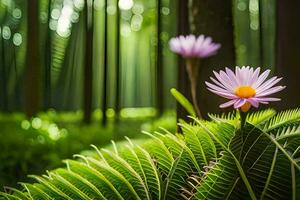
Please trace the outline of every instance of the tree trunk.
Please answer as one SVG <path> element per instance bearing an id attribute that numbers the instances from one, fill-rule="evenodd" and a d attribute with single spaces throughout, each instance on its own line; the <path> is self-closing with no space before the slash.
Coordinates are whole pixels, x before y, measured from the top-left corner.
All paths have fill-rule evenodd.
<path id="1" fill-rule="evenodd" d="M 164 71 L 163 67 L 162 42 L 161 38 L 162 26 L 161 10 L 162 6 L 162 0 L 157 0 L 157 48 L 156 67 L 156 104 L 158 113 L 160 116 L 163 112 L 164 106 L 164 92 L 163 71 Z"/>
<path id="2" fill-rule="evenodd" d="M 231 1 L 217 0 L 192 0 L 190 6 L 190 17 L 191 29 L 193 33 L 197 35 L 202 34 L 212 37 L 215 42 L 221 43 L 222 46 L 217 55 L 209 58 L 204 59 L 200 62 L 200 66 L 198 84 L 198 92 L 199 106 L 205 118 L 206 113 L 212 113 L 220 112 L 219 104 L 225 101 L 224 99 L 218 97 L 207 90 L 204 82 L 209 80 L 209 76 L 213 76 L 213 70 L 218 70 L 223 69 L 226 67 L 235 67 L 236 63 L 235 58 L 234 31 L 233 26 L 232 3 Z"/>
<path id="3" fill-rule="evenodd" d="M 93 16 L 94 18 L 93 11 L 93 1 L 85 0 L 85 8 L 84 12 L 85 26 L 86 31 L 85 52 L 85 57 L 84 78 L 84 122 L 86 123 L 91 123 L 92 108 L 93 86 Z M 91 6 L 90 4 L 91 1 Z"/>
<path id="4" fill-rule="evenodd" d="M 8 102 L 7 83 L 7 79 L 6 60 L 5 46 L 5 41 L 4 37 L 1 36 L 1 71 L 0 78 L 1 90 L 2 90 L 0 93 L 1 95 L 0 106 L 1 111 L 8 112 Z M 1 30 L 3 30 L 5 19 L 6 21 L 7 13 L 7 8 L 5 8 L 5 12 L 1 23 L 3 24 L 0 26 Z"/>
<path id="5" fill-rule="evenodd" d="M 299 107 L 300 97 L 299 89 L 300 85 L 299 73 L 300 75 L 299 61 L 300 41 L 299 37 L 300 33 L 300 29 L 298 19 L 300 19 L 300 15 L 299 11 L 300 5 L 300 1 L 296 0 L 289 1 L 277 1 L 277 34 L 276 63 L 276 68 L 277 70 L 276 75 L 283 77 L 283 84 L 288 87 L 278 95 L 282 98 L 282 102 L 276 104 L 281 109 L 285 109 L 295 107 Z"/>
<path id="6" fill-rule="evenodd" d="M 6 64 L 5 47 L 5 41 L 3 37 L 1 37 L 1 75 L 0 79 L 1 81 L 1 100 L 1 110 L 5 112 L 9 111 L 8 110 L 8 102 L 7 85 L 7 81 Z M 1 28 L 3 29 L 3 25 Z"/>
<path id="7" fill-rule="evenodd" d="M 121 35 L 120 31 L 121 21 L 121 13 L 118 4 L 119 1 L 117 0 L 117 4 L 116 19 L 117 23 L 116 24 L 116 88 L 115 107 L 115 115 L 117 122 L 120 118 L 121 102 L 121 86 L 120 88 L 121 80 L 121 53 Z"/>
<path id="8" fill-rule="evenodd" d="M 40 81 L 41 73 L 40 53 L 39 48 L 40 48 L 39 25 L 39 0 L 32 0 L 27 3 L 27 36 L 26 59 L 25 82 L 24 84 L 25 88 L 25 112 L 28 117 L 32 117 L 40 110 L 41 104 L 41 79 Z"/>
<path id="9" fill-rule="evenodd" d="M 184 59 L 182 57 L 178 57 L 178 78 L 177 83 L 178 91 L 179 91 L 192 102 L 191 99 L 190 85 L 188 75 L 187 73 Z M 179 23 L 178 28 L 178 35 L 188 35 L 190 30 L 188 18 L 189 14 L 188 4 L 188 0 L 178 0 L 178 19 L 177 19 Z M 176 104 L 177 108 L 177 119 L 183 119 L 187 121 L 190 119 L 186 116 L 188 116 L 188 112 L 178 103 Z M 178 131 L 180 131 L 179 128 Z"/>
<path id="10" fill-rule="evenodd" d="M 261 50 L 261 61 L 262 65 L 261 66 L 265 69 L 271 69 L 274 74 L 275 68 L 275 59 L 276 61 L 275 55 L 276 49 L 275 51 L 276 28 L 276 0 L 260 0 L 259 3 L 260 28 L 260 32 L 261 38 L 260 36 Z"/>
<path id="11" fill-rule="evenodd" d="M 108 13 L 107 15 L 108 0 L 105 0 L 104 13 L 105 13 L 104 32 L 104 57 L 103 76 L 103 86 L 102 105 L 102 114 L 103 112 L 102 121 L 102 125 L 105 126 L 107 122 L 106 109 L 107 111 L 107 95 L 108 71 Z"/>
<path id="12" fill-rule="evenodd" d="M 48 16 L 46 29 L 47 33 L 46 32 L 45 51 L 45 71 L 44 90 L 44 104 L 43 108 L 45 111 L 51 107 L 51 77 L 52 57 L 52 31 L 49 27 L 49 24 L 51 20 L 51 16 L 52 4 L 51 5 L 52 0 L 48 0 Z"/>

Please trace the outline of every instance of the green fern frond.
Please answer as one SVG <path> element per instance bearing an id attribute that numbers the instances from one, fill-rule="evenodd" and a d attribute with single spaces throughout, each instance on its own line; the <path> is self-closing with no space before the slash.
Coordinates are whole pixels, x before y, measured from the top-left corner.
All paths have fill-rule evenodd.
<path id="1" fill-rule="evenodd" d="M 97 187 L 87 180 L 78 174 L 73 172 L 70 170 L 62 169 L 60 169 L 54 172 L 56 173 L 70 183 L 74 184 L 73 188 L 77 188 L 84 193 L 84 194 L 90 196 L 87 198 L 95 199 L 97 196 L 97 198 L 106 199 L 102 193 Z"/>
<path id="2" fill-rule="evenodd" d="M 251 124 L 255 126 L 259 126 L 259 127 L 263 126 L 266 122 L 276 114 L 276 111 L 273 109 L 266 109 L 268 110 L 259 111 L 252 113 L 251 113 L 248 115 L 247 116 L 246 121 Z"/>
<path id="3" fill-rule="evenodd" d="M 295 176 L 293 184 L 295 185 L 295 189 L 296 193 L 295 191 L 296 194 L 292 197 L 295 197 L 292 199 L 296 199 L 300 197 L 300 183 L 299 179 L 296 179 L 296 177 L 300 177 L 300 172 L 297 173 L 296 171 Z"/>
<path id="4" fill-rule="evenodd" d="M 196 187 L 196 192 L 194 195 L 194 199 L 205 200 L 203 199 L 212 200 L 216 200 L 220 199 L 221 200 L 228 199 L 232 194 L 232 192 L 236 186 L 240 181 L 239 173 L 236 167 L 235 162 L 231 155 L 227 152 L 222 152 L 222 156 L 217 164 L 210 167 L 208 166 L 209 171 L 205 175 Z"/>
<path id="5" fill-rule="evenodd" d="M 146 187 L 150 192 L 150 196 L 154 199 L 158 199 L 161 195 L 161 185 L 159 175 L 156 167 L 148 152 L 142 148 L 138 146 L 135 147 L 137 148 L 131 148 L 129 147 L 125 150 L 121 152 L 121 156 L 131 165 L 138 174 L 142 177 Z"/>
<path id="6" fill-rule="evenodd" d="M 6 196 L 4 195 L 11 193 L 9 194 L 13 193 L 13 196 L 17 199 L 23 199 L 25 200 L 30 199 L 29 195 L 25 193 L 23 192 L 25 191 L 21 191 L 17 189 L 9 187 L 4 187 L 4 188 L 7 193 L 4 193 L 0 192 L 0 197 L 1 195 Z M 8 197 L 7 199 L 9 199 Z"/>
<path id="7" fill-rule="evenodd" d="M 21 192 L 18 192 L 18 193 L 22 199 L 45 199 L 50 200 L 53 198 L 50 196 L 45 192 L 44 193 L 44 188 L 39 185 L 35 184 L 21 183 L 22 186 L 26 189 L 27 193 L 27 198 L 21 195 Z M 17 192 L 15 189 L 14 194 L 14 196 Z"/>
<path id="8" fill-rule="evenodd" d="M 160 142 L 144 147 L 151 153 L 151 149 L 157 152 L 157 148 L 153 149 L 157 143 L 163 144 L 163 148 L 168 150 L 172 156 L 172 161 L 170 166 L 167 171 L 163 170 L 160 170 L 163 188 L 162 186 L 162 194 L 161 199 L 178 199 L 178 195 L 180 194 L 182 189 L 188 187 L 187 181 L 190 176 L 195 175 L 199 175 L 201 172 L 201 170 L 195 156 L 190 149 L 186 146 L 184 141 L 174 136 L 174 135 L 167 134 L 165 135 L 160 135 L 160 138 L 155 137 L 156 140 L 160 141 Z M 160 153 L 153 156 L 158 159 L 158 163 L 164 157 L 160 158 Z"/>
<path id="9" fill-rule="evenodd" d="M 1 197 L 2 195 L 1 200 L 3 199 L 4 200 L 4 199 L 9 200 L 24 200 L 21 198 L 14 194 L 4 193 L 5 192 L 0 192 Z M 23 199 L 30 199 L 28 198 L 30 197 L 27 198 L 27 197 Z"/>
<path id="10" fill-rule="evenodd" d="M 72 160 L 68 160 L 64 162 L 67 162 L 69 166 L 69 170 L 77 174 L 82 177 L 88 181 L 98 189 L 99 189 L 104 196 L 108 199 L 124 199 L 120 192 L 123 190 L 118 191 L 117 189 L 119 185 L 114 186 L 104 175 L 94 168 L 84 163 Z"/>
<path id="11" fill-rule="evenodd" d="M 116 189 L 121 195 L 123 199 L 141 199 L 139 195 L 144 196 L 146 195 L 145 193 L 139 194 L 138 190 L 139 192 L 142 186 L 137 186 L 135 182 L 133 181 L 137 178 L 136 177 L 132 177 L 128 180 L 123 176 L 122 172 L 124 171 L 120 172 L 113 167 L 110 166 L 98 160 L 88 157 L 89 165 L 91 167 L 95 170 L 102 174 L 102 176 L 106 178 L 108 182 L 116 188 Z M 121 170 L 125 170 L 127 169 L 123 169 Z"/>
<path id="12" fill-rule="evenodd" d="M 197 191 L 195 195 L 195 199 L 245 199 L 250 198 L 246 188 L 237 169 L 234 157 L 228 152 L 232 152 L 238 159 L 245 173 L 245 174 L 257 197 L 272 199 L 279 199 L 288 198 L 297 193 L 297 191 L 292 189 L 291 184 L 292 179 L 291 170 L 291 166 L 295 166 L 296 159 L 292 158 L 286 154 L 288 147 L 290 152 L 296 152 L 300 144 L 299 140 L 296 145 L 292 145 L 278 146 L 261 130 L 248 124 L 242 130 L 237 132 L 237 133 L 230 143 L 229 151 L 224 152 L 222 157 L 218 161 L 214 167 L 204 176 L 202 180 L 197 186 Z"/>
<path id="13" fill-rule="evenodd" d="M 290 125 L 292 126 L 288 126 L 278 130 L 275 137 L 277 141 L 278 140 L 279 141 L 294 137 L 299 137 L 300 135 L 300 125 Z"/>
<path id="14" fill-rule="evenodd" d="M 76 160 L 65 160 L 66 168 L 60 168 L 42 176 L 30 176 L 37 182 L 32 184 L 21 183 L 23 190 L 9 189 L 8 193 L 0 193 L 0 196 L 6 199 L 97 199 L 117 200 L 138 199 L 169 199 L 173 200 L 186 199 L 294 199 L 300 198 L 300 109 L 280 113 L 274 116 L 275 112 L 271 110 L 261 111 L 248 115 L 246 124 L 240 128 L 239 116 L 232 114 L 220 116 L 211 115 L 213 120 L 209 122 L 197 119 L 190 124 L 184 122 L 180 123 L 184 135 L 172 135 L 166 130 L 164 134 L 157 132 L 153 134 L 146 133 L 150 138 L 139 146 L 129 139 L 127 143 L 123 142 L 121 148 L 113 143 L 113 151 L 95 148 L 95 154 L 87 156 L 81 155 L 75 155 Z"/>
<path id="15" fill-rule="evenodd" d="M 196 118 L 191 118 L 195 120 L 196 124 L 200 126 L 203 130 L 207 132 L 207 133 L 214 141 L 219 151 L 227 149 L 227 147 L 230 143 L 231 140 L 235 134 L 236 128 L 236 127 L 228 123 L 223 123 L 217 122 L 219 123 L 211 122 L 206 122 L 202 120 L 200 120 Z"/>
<path id="16" fill-rule="evenodd" d="M 195 156 L 200 166 L 204 166 L 209 164 L 209 161 L 218 159 L 217 158 L 217 150 L 213 140 L 207 133 L 204 129 L 199 126 L 195 126 L 187 124 L 181 124 L 184 135 L 186 144 L 191 150 Z"/>
<path id="17" fill-rule="evenodd" d="M 294 123 L 298 123 L 300 120 L 300 110 L 298 107 L 297 109 L 289 110 L 281 112 L 276 115 L 269 120 L 265 125 L 263 129 L 263 130 L 267 132 L 272 131 L 279 128 L 283 128 L 285 126 L 290 125 Z"/>
<path id="18" fill-rule="evenodd" d="M 172 155 L 164 143 L 161 139 L 151 134 L 149 134 L 150 138 L 151 136 L 153 140 L 150 141 L 145 143 L 143 146 L 149 153 L 154 160 L 155 164 L 156 163 L 159 170 L 163 175 L 166 175 L 171 167 L 173 162 L 174 162 L 174 159 Z"/>
<path id="19" fill-rule="evenodd" d="M 227 113 L 217 114 L 213 114 L 209 113 L 208 115 L 213 121 L 218 122 L 224 123 L 228 123 L 236 127 L 239 126 L 240 115 L 238 111 L 232 111 L 234 112 Z"/>
<path id="20" fill-rule="evenodd" d="M 133 187 L 135 192 L 142 198 L 140 199 L 150 199 L 150 195 L 142 178 L 141 177 L 128 162 L 118 155 L 112 152 L 103 149 L 103 154 L 106 161 L 110 167 L 111 167 L 117 172 L 124 177 L 125 180 L 129 182 L 132 187 Z M 139 163 L 134 163 L 135 165 Z"/>
<path id="21" fill-rule="evenodd" d="M 241 156 L 243 167 L 247 172 L 247 176 L 257 195 L 259 195 L 261 199 L 279 199 L 290 198 L 295 191 L 291 189 L 291 182 L 292 178 L 291 173 L 291 166 L 295 166 L 295 160 L 286 152 L 294 150 L 295 152 L 296 145 L 291 146 L 287 145 L 282 145 L 277 142 L 275 138 L 268 134 L 256 128 L 254 129 L 249 126 L 248 131 L 246 128 L 244 131 L 246 135 Z M 298 147 L 300 144 L 300 140 L 297 143 Z"/>

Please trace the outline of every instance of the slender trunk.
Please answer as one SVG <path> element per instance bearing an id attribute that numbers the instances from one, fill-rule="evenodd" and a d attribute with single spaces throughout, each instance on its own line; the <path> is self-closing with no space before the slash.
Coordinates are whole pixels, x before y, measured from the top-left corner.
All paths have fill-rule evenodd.
<path id="1" fill-rule="evenodd" d="M 212 71 L 217 70 L 224 69 L 224 67 L 235 67 L 235 54 L 234 35 L 232 10 L 233 6 L 231 1 L 207 0 L 192 0 L 191 3 L 190 17 L 191 27 L 193 28 L 192 32 L 197 35 L 202 34 L 212 37 L 214 41 L 223 44 L 217 55 L 212 57 L 201 60 L 201 66 L 197 66 L 200 67 L 197 81 L 198 83 L 197 93 L 198 93 L 199 106 L 205 119 L 207 117 L 204 113 L 213 112 L 220 112 L 219 104 L 225 101 L 224 100 L 211 93 L 206 90 L 205 81 L 207 81 L 210 75 L 213 75 Z"/>
<path id="2" fill-rule="evenodd" d="M 108 0 L 105 0 L 104 13 L 105 13 L 104 32 L 104 57 L 103 76 L 103 86 L 102 105 L 102 110 L 103 114 L 102 119 L 102 125 L 106 125 L 107 121 L 106 111 L 107 109 L 107 88 L 108 76 L 107 78 L 108 72 L 108 29 L 107 31 L 108 25 L 108 16 L 107 14 Z"/>
<path id="3" fill-rule="evenodd" d="M 188 75 L 186 69 L 186 64 L 183 58 L 179 57 L 178 60 L 178 74 L 177 85 L 178 89 L 183 95 L 189 99 L 191 99 L 190 86 Z M 190 31 L 188 19 L 189 12 L 188 5 L 189 0 L 178 0 L 178 9 L 177 14 L 178 12 L 178 17 L 177 19 L 179 23 L 178 26 L 178 35 L 187 35 Z M 177 104 L 177 119 L 183 119 L 189 122 L 188 113 L 178 102 Z M 180 131 L 179 128 L 178 131 Z"/>
<path id="4" fill-rule="evenodd" d="M 121 16 L 120 9 L 118 5 L 118 2 L 120 1 L 117 0 L 117 4 L 116 21 L 117 21 L 116 26 L 116 91 L 115 108 L 116 120 L 118 120 L 120 116 L 121 104 L 120 106 L 121 100 L 121 89 L 120 85 L 121 79 L 121 53 L 120 55 L 121 47 L 121 39 L 120 30 L 121 22 L 120 24 L 121 18 L 120 18 Z"/>
<path id="5" fill-rule="evenodd" d="M 264 59 L 265 58 L 264 53 L 264 40 L 263 23 L 263 5 L 262 1 L 259 1 L 259 37 L 260 53 L 260 61 L 259 63 L 261 67 L 264 67 L 265 64 Z"/>
<path id="6" fill-rule="evenodd" d="M 87 0 L 85 0 L 85 8 L 84 12 L 85 26 L 86 31 L 85 52 L 85 57 L 84 78 L 84 119 L 83 119 L 85 123 L 91 123 L 92 108 L 93 86 L 93 16 L 94 18 L 93 11 L 93 1 Z"/>
<path id="7" fill-rule="evenodd" d="M 40 110 L 41 104 L 41 85 L 40 81 L 41 74 L 40 53 L 39 49 L 40 45 L 39 28 L 39 0 L 32 0 L 27 3 L 27 34 L 26 60 L 25 81 L 24 85 L 25 87 L 25 112 L 28 117 L 34 116 Z"/>
<path id="8" fill-rule="evenodd" d="M 163 113 L 164 105 L 164 92 L 163 71 L 164 73 L 163 64 L 163 58 L 162 51 L 163 49 L 161 37 L 162 27 L 162 17 L 161 12 L 162 4 L 162 0 L 157 0 L 157 49 L 156 68 L 156 104 L 158 112 L 159 116 L 160 115 Z"/>
<path id="9" fill-rule="evenodd" d="M 299 63 L 300 39 L 299 41 L 300 30 L 299 23 L 297 19 L 300 19 L 300 1 L 296 0 L 289 1 L 277 1 L 277 25 L 276 30 L 277 37 L 276 41 L 277 45 L 276 50 L 276 67 L 277 71 L 276 75 L 284 77 L 283 84 L 288 87 L 280 94 L 280 98 L 282 98 L 282 102 L 276 104 L 278 108 L 283 109 L 287 109 L 293 107 L 298 107 L 300 100 L 300 92 L 299 94 L 300 82 L 299 76 L 300 72 Z"/>
<path id="10" fill-rule="evenodd" d="M 260 6 L 260 20 L 261 28 L 260 28 L 262 35 L 261 40 L 262 38 L 262 43 L 263 55 L 262 53 L 263 61 L 263 65 L 265 69 L 267 68 L 272 70 L 273 73 L 275 70 L 275 62 L 276 58 L 275 54 L 276 50 L 275 46 L 276 34 L 276 4 L 277 0 L 261 0 L 260 2 L 259 0 Z"/>
<path id="11" fill-rule="evenodd" d="M 52 31 L 49 27 L 49 25 L 51 18 L 51 8 L 52 8 L 51 4 L 52 0 L 48 0 L 48 16 L 46 29 L 47 33 L 46 33 L 45 52 L 45 71 L 44 90 L 44 110 L 46 110 L 50 108 L 51 106 L 51 75 L 52 57 Z"/>
<path id="12" fill-rule="evenodd" d="M 8 103 L 7 86 L 7 80 L 6 65 L 5 48 L 5 41 L 3 37 L 1 37 L 1 70 L 1 82 L 2 88 L 1 86 L 2 94 L 2 99 L 3 103 L 2 106 L 3 106 L 2 110 L 5 112 L 9 111 L 8 110 Z M 1 26 L 2 30 L 3 30 L 3 25 L 2 28 Z"/>
<path id="13" fill-rule="evenodd" d="M 13 58 L 14 62 L 13 67 L 14 65 L 15 78 L 14 93 L 14 105 L 13 109 L 14 109 L 18 108 L 18 104 L 19 106 L 20 104 L 19 100 L 20 101 L 18 97 L 18 76 L 17 61 L 16 50 L 16 46 L 14 46 L 13 49 Z"/>
<path id="14" fill-rule="evenodd" d="M 2 82 L 1 84 L 2 88 L 1 86 L 2 93 L 1 93 L 3 105 L 2 103 L 2 110 L 5 112 L 9 111 L 8 110 L 8 99 L 7 86 L 7 82 L 6 65 L 5 47 L 5 42 L 4 37 L 1 37 L 1 67 L 2 65 L 1 72 L 1 78 L 0 78 Z M 6 20 L 7 13 L 7 9 L 5 9 L 5 11 L 2 22 L 1 30 L 3 30 L 5 20 Z"/>

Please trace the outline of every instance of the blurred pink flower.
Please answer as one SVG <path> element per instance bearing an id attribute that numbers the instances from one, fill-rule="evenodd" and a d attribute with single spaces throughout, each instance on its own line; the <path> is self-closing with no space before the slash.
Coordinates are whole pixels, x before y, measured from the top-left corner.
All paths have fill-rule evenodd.
<path id="1" fill-rule="evenodd" d="M 169 43 L 170 47 L 171 50 L 176 53 L 181 55 L 186 58 L 204 58 L 209 57 L 216 54 L 221 45 L 216 43 L 213 43 L 211 37 L 206 37 L 203 35 L 199 35 L 201 36 L 197 37 L 194 35 L 189 35 L 187 36 L 182 36 L 176 37 L 171 39 Z"/>
<path id="2" fill-rule="evenodd" d="M 272 101 L 280 101 L 280 98 L 272 98 L 267 96 L 278 92 L 284 89 L 286 86 L 275 86 L 282 78 L 273 77 L 268 80 L 266 80 L 271 70 L 265 70 L 260 76 L 260 68 L 254 69 L 249 67 L 236 67 L 235 73 L 231 70 L 227 68 L 223 72 L 222 70 L 218 73 L 214 71 L 215 78 L 210 77 L 214 84 L 208 83 L 210 82 L 205 82 L 209 90 L 214 93 L 225 98 L 230 99 L 227 103 L 220 105 L 220 108 L 228 107 L 233 105 L 235 109 L 240 108 L 244 112 L 246 112 L 253 106 L 257 108 L 260 104 L 267 104 Z"/>

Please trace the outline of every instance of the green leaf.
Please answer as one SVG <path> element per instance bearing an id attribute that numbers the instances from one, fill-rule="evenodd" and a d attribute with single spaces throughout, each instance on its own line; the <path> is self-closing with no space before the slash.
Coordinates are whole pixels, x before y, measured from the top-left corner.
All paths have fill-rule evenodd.
<path id="1" fill-rule="evenodd" d="M 196 192 L 193 199 L 197 199 L 201 200 L 203 199 L 210 200 L 220 200 L 229 199 L 232 194 L 232 192 L 240 180 L 239 173 L 234 160 L 232 156 L 227 152 L 222 152 L 222 156 L 218 162 L 214 165 L 208 166 L 209 172 L 207 172 L 203 178 L 199 180 L 199 184 L 196 187 Z"/>
<path id="2" fill-rule="evenodd" d="M 247 116 L 246 121 L 251 124 L 255 126 L 261 127 L 272 117 L 276 114 L 276 111 L 272 109 L 266 109 L 268 110 L 259 111 L 252 113 L 251 113 L 248 115 Z"/>
<path id="3" fill-rule="evenodd" d="M 88 181 L 92 184 L 99 190 L 100 190 L 103 195 L 108 199 L 118 199 L 123 200 L 123 198 L 119 191 L 114 186 L 105 176 L 94 168 L 89 165 L 76 161 L 71 160 L 67 160 L 66 162 L 68 166 L 69 170 L 77 174 Z"/>
<path id="4" fill-rule="evenodd" d="M 174 88 L 173 87 L 170 91 L 173 96 L 177 101 L 191 116 L 196 117 L 196 113 L 194 108 L 192 104 L 189 101 L 184 95 Z"/>
<path id="5" fill-rule="evenodd" d="M 128 162 L 121 157 L 119 155 L 107 150 L 101 150 L 103 151 L 103 155 L 107 164 L 122 175 L 126 181 L 128 181 L 130 184 L 134 189 L 136 194 L 142 199 L 150 199 L 149 191 L 148 191 L 142 178 L 141 177 Z"/>
<path id="6" fill-rule="evenodd" d="M 216 147 L 213 140 L 212 139 L 207 133 L 204 129 L 199 126 L 192 125 L 186 123 L 182 124 L 181 124 L 183 132 L 185 137 L 186 145 L 190 148 L 198 162 L 201 167 L 209 165 L 209 161 L 218 159 L 217 158 L 217 152 Z"/>
<path id="7" fill-rule="evenodd" d="M 137 146 L 133 146 L 134 148 L 129 147 L 123 152 L 121 152 L 122 157 L 127 160 L 127 161 L 140 175 L 143 179 L 146 185 L 146 186 L 150 193 L 152 199 L 159 199 L 161 195 L 161 186 L 160 179 L 157 168 L 156 168 L 155 164 L 151 158 L 149 153 L 144 149 L 141 147 Z"/>
<path id="8" fill-rule="evenodd" d="M 286 127 L 284 126 L 290 125 L 294 123 L 299 123 L 300 119 L 300 110 L 298 107 L 297 109 L 289 110 L 281 112 L 276 115 L 269 120 L 264 127 L 264 130 L 267 132 L 272 131 L 276 129 Z"/>
<path id="9" fill-rule="evenodd" d="M 232 111 L 234 112 L 227 113 L 217 114 L 213 114 L 209 113 L 208 115 L 213 121 L 217 122 L 228 123 L 235 127 L 238 127 L 240 124 L 240 115 L 238 111 Z"/>

